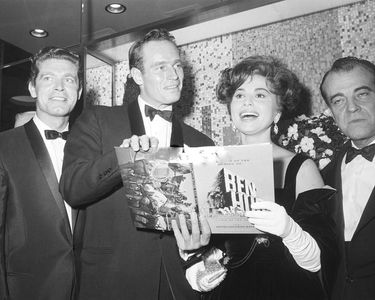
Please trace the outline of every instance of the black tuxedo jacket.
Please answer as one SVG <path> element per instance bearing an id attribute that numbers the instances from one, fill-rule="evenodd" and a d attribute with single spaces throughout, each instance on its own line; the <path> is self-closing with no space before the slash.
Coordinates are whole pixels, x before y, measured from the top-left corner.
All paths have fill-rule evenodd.
<path id="1" fill-rule="evenodd" d="M 158 299 L 159 284 L 162 286 L 160 274 L 165 271 L 167 286 L 171 287 L 175 300 L 196 299 L 197 295 L 188 284 L 184 276 L 175 240 L 174 235 L 138 230 L 133 225 L 123 187 L 114 148 L 133 135 L 143 135 L 145 132 L 138 102 L 134 101 L 129 106 L 105 107 L 93 107 L 84 112 L 76 122 L 66 144 L 63 173 L 60 183 L 60 189 L 65 199 L 72 207 L 80 209 L 76 226 L 75 237 L 79 270 L 79 284 L 78 299 L 97 300 L 105 299 L 109 300 L 130 299 L 137 300 Z M 185 143 L 190 146 L 214 145 L 210 139 L 198 131 L 174 118 L 172 122 L 172 132 L 171 145 L 181 146 Z"/>
<path id="2" fill-rule="evenodd" d="M 75 278 L 74 273 L 74 261 L 72 236 L 66 211 L 63 200 L 58 190 L 58 182 L 48 152 L 36 126 L 32 120 L 25 125 L 0 134 L 0 261 L 0 299 L 23 300 L 37 299 L 66 300 L 71 298 Z"/>
<path id="3" fill-rule="evenodd" d="M 375 299 L 375 188 L 372 192 L 350 243 L 350 247 L 346 253 L 344 246 L 344 223 L 342 199 L 341 164 L 347 149 L 350 145 L 350 142 L 345 144 L 344 148 L 336 157 L 322 172 L 325 183 L 337 189 L 334 218 L 339 229 L 341 259 L 333 292 L 332 299 L 343 300 L 359 299 L 364 300 Z"/>

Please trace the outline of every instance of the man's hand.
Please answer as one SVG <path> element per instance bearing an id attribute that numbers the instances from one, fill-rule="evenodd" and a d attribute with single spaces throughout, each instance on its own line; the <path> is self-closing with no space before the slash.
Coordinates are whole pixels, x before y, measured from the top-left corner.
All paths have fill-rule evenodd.
<path id="1" fill-rule="evenodd" d="M 120 146 L 121 147 L 126 147 L 126 148 L 130 147 L 136 152 L 141 151 L 146 152 L 150 150 L 154 150 L 157 149 L 158 145 L 158 139 L 154 137 L 150 137 L 146 135 L 140 136 L 133 135 L 131 138 L 126 139 L 125 138 Z"/>
<path id="2" fill-rule="evenodd" d="M 177 220 L 172 220 L 172 226 L 177 243 L 180 250 L 185 251 L 191 251 L 196 250 L 208 244 L 210 240 L 211 232 L 209 225 L 205 217 L 200 216 L 200 227 L 197 215 L 194 211 L 191 215 L 191 234 L 189 231 L 186 224 L 186 220 L 184 215 L 180 213 L 179 217 L 180 229 L 176 221 Z"/>

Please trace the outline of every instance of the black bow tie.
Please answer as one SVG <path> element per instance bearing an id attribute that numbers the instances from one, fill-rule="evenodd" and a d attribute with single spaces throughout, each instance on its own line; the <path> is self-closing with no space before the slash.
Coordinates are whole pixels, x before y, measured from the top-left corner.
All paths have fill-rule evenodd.
<path id="1" fill-rule="evenodd" d="M 372 144 L 361 149 L 357 149 L 352 147 L 348 148 L 347 152 L 346 157 L 345 163 L 348 163 L 352 161 L 357 155 L 361 155 L 366 159 L 369 161 L 372 161 L 374 157 L 375 153 L 375 144 Z"/>
<path id="2" fill-rule="evenodd" d="M 157 114 L 161 117 L 167 121 L 171 122 L 172 120 L 172 111 L 168 110 L 164 110 L 164 111 L 156 109 L 147 105 L 145 105 L 145 113 L 146 117 L 149 117 L 151 121 L 153 120 L 156 114 Z"/>
<path id="3" fill-rule="evenodd" d="M 46 139 L 50 140 L 53 139 L 61 138 L 65 140 L 66 140 L 69 132 L 68 131 L 60 132 L 59 132 L 55 130 L 44 130 Z"/>

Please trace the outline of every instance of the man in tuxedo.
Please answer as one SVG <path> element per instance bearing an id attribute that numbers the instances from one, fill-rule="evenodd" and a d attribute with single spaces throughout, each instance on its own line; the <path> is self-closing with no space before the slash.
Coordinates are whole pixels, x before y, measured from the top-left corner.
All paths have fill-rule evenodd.
<path id="1" fill-rule="evenodd" d="M 139 87 L 140 93 L 137 99 L 118 107 L 92 107 L 84 112 L 77 121 L 66 145 L 63 172 L 60 189 L 64 197 L 72 207 L 79 209 L 75 237 L 78 262 L 79 283 L 78 300 L 157 299 L 163 300 L 174 299 L 194 299 L 199 296 L 191 289 L 184 276 L 175 240 L 172 234 L 139 230 L 134 227 L 130 214 L 115 154 L 114 147 L 123 145 L 135 148 L 140 147 L 147 150 L 150 136 L 157 138 L 160 146 L 202 146 L 213 145 L 212 141 L 206 136 L 182 122 L 173 114 L 172 105 L 179 100 L 183 81 L 183 71 L 178 49 L 171 34 L 164 30 L 155 29 L 133 44 L 129 51 L 129 61 L 132 79 Z"/>
<path id="2" fill-rule="evenodd" d="M 341 262 L 338 271 L 333 293 L 333 300 L 357 299 L 366 300 L 375 299 L 375 188 L 375 162 L 374 158 L 375 146 L 375 65 L 366 60 L 350 57 L 345 57 L 335 61 L 330 70 L 325 74 L 320 87 L 323 98 L 331 110 L 338 126 L 350 139 L 345 145 L 343 150 L 336 157 L 323 171 L 325 182 L 338 190 L 335 211 L 335 219 L 340 233 L 341 255 Z"/>
<path id="3" fill-rule="evenodd" d="M 72 231 L 72 219 L 71 208 L 64 201 L 59 192 L 58 182 L 61 174 L 65 141 L 69 124 L 69 115 L 81 94 L 79 56 L 63 48 L 50 47 L 41 49 L 32 59 L 29 86 L 30 95 L 36 99 L 36 115 L 24 125 L 0 134 L 0 274 L 0 299 L 25 300 L 35 299 L 66 300 L 72 299 L 75 280 L 75 274 Z"/>

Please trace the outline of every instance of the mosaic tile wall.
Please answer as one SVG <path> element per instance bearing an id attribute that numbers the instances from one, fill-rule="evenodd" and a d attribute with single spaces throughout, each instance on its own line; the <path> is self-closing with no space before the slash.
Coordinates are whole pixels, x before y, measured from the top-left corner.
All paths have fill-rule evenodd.
<path id="1" fill-rule="evenodd" d="M 214 139 L 217 144 L 223 144 L 223 136 L 222 132 L 223 124 L 229 124 L 230 120 L 225 106 L 217 102 L 215 95 L 215 87 L 221 70 L 230 67 L 233 59 L 232 46 L 232 35 L 226 35 L 181 47 L 181 56 L 184 62 L 185 68 L 185 76 L 184 87 L 181 100 L 178 107 L 178 111 L 181 111 L 183 116 L 185 116 L 185 122 Z M 190 107 L 190 115 L 188 113 Z"/>
<path id="2" fill-rule="evenodd" d="M 214 90 L 221 70 L 234 64 L 243 58 L 255 54 L 270 54 L 280 58 L 295 72 L 310 91 L 311 95 L 311 113 L 316 114 L 324 111 L 326 107 L 321 98 L 318 88 L 322 77 L 333 61 L 342 56 L 353 55 L 375 61 L 375 38 L 372 30 L 375 26 L 375 1 L 368 0 L 354 4 L 263 26 L 213 38 L 203 41 L 181 46 L 181 52 L 185 65 L 185 77 L 184 88 L 181 100 L 177 107 L 178 112 L 184 117 L 185 122 L 208 135 L 219 145 L 235 144 L 238 140 L 231 127 L 229 115 L 225 106 L 216 101 Z M 90 91 L 88 102 L 108 105 L 112 102 L 107 98 L 111 95 L 110 83 L 111 77 L 106 68 L 89 70 L 87 80 Z M 116 67 L 116 89 L 114 97 L 114 105 L 122 105 L 124 85 L 128 71 L 128 61 L 122 61 Z"/>
<path id="3" fill-rule="evenodd" d="M 323 100 L 320 96 L 319 87 L 321 79 L 325 72 L 333 61 L 337 58 L 341 56 L 340 45 L 340 37 L 337 31 L 338 27 L 338 10 L 327 11 L 281 22 L 237 33 L 233 35 L 234 63 L 248 56 L 258 54 L 272 55 L 282 60 L 290 69 L 294 71 L 310 91 L 312 96 L 311 110 L 313 114 L 320 112 L 324 110 Z"/>
<path id="4" fill-rule="evenodd" d="M 355 56 L 370 60 L 370 61 L 375 62 L 375 37 L 374 33 L 375 23 L 375 1 L 371 0 L 368 0 L 363 3 L 358 3 L 338 9 L 338 19 L 340 26 L 340 31 L 339 31 L 341 43 L 342 55 L 345 56 Z"/>
<path id="5" fill-rule="evenodd" d="M 116 93 L 114 98 L 115 100 L 115 105 L 122 105 L 123 102 L 124 86 L 126 82 L 126 78 L 129 72 L 129 65 L 127 60 L 119 63 L 115 66 L 116 74 L 115 78 L 116 82 Z"/>
<path id="6" fill-rule="evenodd" d="M 86 72 L 86 103 L 95 105 L 98 104 L 102 105 L 111 106 L 112 104 L 112 68 L 109 66 L 102 66 L 94 69 L 88 69 Z"/>

